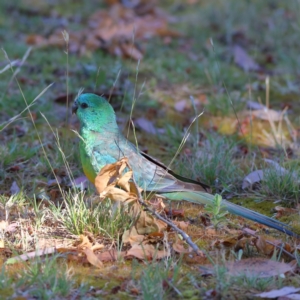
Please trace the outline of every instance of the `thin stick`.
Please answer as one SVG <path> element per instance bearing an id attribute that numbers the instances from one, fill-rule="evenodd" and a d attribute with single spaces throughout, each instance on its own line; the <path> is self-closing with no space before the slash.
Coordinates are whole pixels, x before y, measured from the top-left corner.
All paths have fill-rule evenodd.
<path id="1" fill-rule="evenodd" d="M 195 251 L 197 255 L 204 256 L 205 256 L 203 252 L 198 247 L 184 231 L 179 228 L 171 221 L 167 219 L 166 219 L 160 215 L 155 211 L 150 208 L 149 207 L 143 200 L 142 202 L 139 198 L 139 203 L 149 212 L 153 215 L 158 219 L 164 222 L 169 225 L 172 229 L 182 236 L 182 237 L 191 248 Z"/>
<path id="2" fill-rule="evenodd" d="M 195 251 L 197 255 L 199 255 L 203 257 L 205 256 L 203 252 L 198 247 L 184 231 L 179 228 L 171 221 L 165 218 L 160 215 L 155 211 L 150 208 L 145 202 L 142 197 L 137 185 L 137 184 L 133 177 L 132 179 L 134 184 L 137 191 L 138 196 L 138 200 L 139 202 L 144 208 L 158 219 L 162 221 L 168 225 L 176 232 L 182 236 L 182 237 L 191 248 Z M 129 164 L 128 165 L 130 168 Z"/>

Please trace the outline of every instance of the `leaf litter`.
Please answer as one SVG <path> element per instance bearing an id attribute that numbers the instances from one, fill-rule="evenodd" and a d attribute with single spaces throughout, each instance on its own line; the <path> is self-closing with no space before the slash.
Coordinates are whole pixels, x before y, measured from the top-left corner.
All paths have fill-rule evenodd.
<path id="1" fill-rule="evenodd" d="M 76 242 L 70 240 L 68 247 L 60 245 L 41 248 L 8 259 L 6 264 L 13 264 L 40 256 L 58 254 L 77 264 L 89 265 L 99 269 L 104 269 L 106 263 L 115 262 L 121 259 L 130 260 L 135 258 L 141 261 L 155 261 L 171 257 L 177 254 L 184 255 L 187 264 L 202 264 L 206 259 L 195 254 L 193 248 L 184 241 L 179 233 L 171 230 L 168 224 L 147 211 L 142 204 L 144 203 L 163 216 L 172 215 L 172 209 L 166 209 L 163 199 L 156 196 L 150 200 L 141 198 L 143 190 L 134 183 L 132 171 L 126 157 L 113 164 L 107 165 L 101 169 L 95 180 L 95 184 L 101 202 L 108 197 L 112 200 L 120 203 L 126 207 L 125 213 L 129 215 L 134 222 L 131 227 L 122 234 L 122 248 L 118 248 L 113 242 L 107 243 L 99 242 L 95 239 L 93 234 L 86 233 L 78 237 Z M 241 250 L 245 251 L 251 247 L 262 255 L 271 257 L 276 249 L 277 253 L 283 246 L 284 252 L 293 253 L 296 249 L 287 243 L 283 244 L 279 239 L 271 241 L 273 245 L 270 245 L 269 240 L 252 232 L 252 236 L 241 230 L 234 230 L 223 226 L 220 231 L 210 227 L 200 228 L 182 220 L 187 212 L 179 208 L 178 213 L 174 210 L 176 218 L 173 222 L 177 227 L 186 232 L 194 239 L 202 240 L 206 243 L 211 242 L 207 249 L 210 255 L 220 248 L 237 251 Z M 252 260 L 242 260 L 238 262 L 230 262 L 226 264 L 230 276 L 239 276 L 243 274 L 247 276 L 256 276 L 261 277 L 276 276 L 294 271 L 294 266 L 281 262 L 274 262 L 268 259 L 260 260 L 256 258 Z M 55 239 L 51 242 L 56 245 Z M 8 226 L 3 223 L 4 228 Z"/>
<path id="2" fill-rule="evenodd" d="M 98 49 L 102 49 L 115 56 L 119 56 L 125 58 L 130 58 L 138 61 L 142 59 L 144 55 L 143 43 L 156 36 L 161 37 L 175 38 L 180 35 L 177 31 L 170 29 L 168 23 L 171 18 L 163 11 L 155 6 L 155 2 L 149 2 L 148 5 L 145 3 L 137 8 L 119 4 L 114 2 L 109 9 L 100 9 L 96 11 L 89 17 L 84 29 L 77 31 L 70 31 L 68 34 L 68 51 L 82 55 L 95 51 Z M 58 30 L 46 37 L 36 34 L 29 34 L 26 39 L 27 44 L 39 47 L 47 47 L 51 46 L 65 48 L 66 42 L 61 35 L 64 28 Z"/>
<path id="3" fill-rule="evenodd" d="M 140 200 L 142 190 L 135 185 L 132 178 L 133 174 L 126 157 L 114 164 L 108 165 L 100 171 L 96 179 L 95 184 L 102 200 L 109 197 L 115 201 L 119 201 L 128 207 L 127 213 L 135 220 L 131 228 L 125 231 L 122 238 L 124 244 L 130 244 L 131 248 L 123 255 L 126 257 L 134 256 L 139 259 L 143 257 L 147 260 L 155 258 L 160 258 L 169 256 L 171 247 L 176 253 L 192 253 L 192 249 L 182 238 L 179 233 L 171 233 L 166 223 L 156 218 L 148 212 L 144 210 L 139 200 Z M 207 228 L 205 230 L 207 236 L 218 238 L 211 245 L 213 249 L 218 243 L 228 248 L 245 250 L 250 245 L 256 248 L 258 252 L 268 256 L 272 255 L 275 249 L 282 249 L 293 257 L 292 254 L 295 249 L 291 246 L 278 240 L 269 241 L 262 236 L 257 236 L 252 232 L 250 238 L 246 231 L 236 230 L 238 231 L 228 229 L 226 233 L 231 235 L 222 241 L 215 229 Z M 160 214 L 166 210 L 161 199 L 155 197 L 155 208 Z M 188 222 L 174 220 L 173 222 L 184 231 L 188 231 L 190 226 Z M 151 200 L 142 200 L 148 203 L 147 205 L 151 206 Z"/>
<path id="4" fill-rule="evenodd" d="M 128 242 L 132 248 L 126 253 L 128 253 L 133 247 L 133 245 L 136 245 L 135 249 L 138 258 L 142 260 L 145 259 L 149 260 L 153 259 L 153 253 L 158 249 L 152 245 L 154 238 L 151 240 L 151 244 L 147 239 L 148 237 L 158 236 L 163 239 L 164 235 L 164 230 L 160 230 L 163 232 L 155 231 L 155 230 L 159 230 L 156 222 L 153 222 L 150 214 L 150 220 L 146 216 L 141 216 L 141 219 L 139 227 L 139 233 L 137 230 L 137 225 L 133 226 L 130 231 L 127 231 L 128 238 L 133 240 Z M 249 244 L 255 240 L 247 237 L 242 234 L 238 235 L 234 235 L 229 238 L 221 239 L 220 232 L 218 232 L 213 229 L 207 229 L 206 232 L 207 237 L 211 238 L 217 241 L 221 241 L 219 243 L 230 248 L 233 247 L 240 247 L 240 249 L 245 249 L 245 245 Z M 125 205 L 131 205 L 136 201 L 132 200 L 134 197 L 134 193 L 131 193 L 130 187 L 125 187 L 125 192 L 130 192 L 129 194 L 125 194 L 110 187 L 109 195 L 115 195 L 115 199 L 120 199 L 124 200 Z M 264 238 L 260 237 L 260 243 L 256 243 L 257 249 L 260 253 L 270 256 L 273 251 L 268 249 L 264 242 Z M 100 257 L 103 257 L 103 261 L 105 261 L 105 257 L 109 258 L 114 258 L 113 260 L 117 259 L 117 249 L 112 249 L 97 254 L 101 262 L 102 260 Z M 173 244 L 173 250 L 180 249 L 184 254 L 184 251 L 189 251 L 187 246 L 180 238 L 176 238 L 176 240 Z M 78 246 L 78 248 L 82 247 L 82 253 L 88 257 L 88 255 L 92 256 L 90 252 L 95 253 L 94 251 L 99 251 L 93 248 L 93 242 L 91 242 L 91 245 L 89 244 Z M 182 102 L 177 105 L 177 107 L 175 103 L 174 109 L 180 112 L 187 110 L 190 110 L 190 106 L 189 101 L 185 100 L 181 100 Z M 112 51 L 111 53 L 118 53 L 117 55 L 126 56 L 126 51 L 122 52 L 123 50 L 119 52 L 118 47 L 122 48 L 119 44 L 116 48 L 112 47 L 112 49 L 117 49 Z M 143 232 L 142 226 L 149 223 L 151 224 L 151 228 L 154 232 L 147 233 L 147 229 Z M 253 117 L 267 121 L 266 117 L 264 117 L 264 113 L 258 113 L 251 116 Z M 134 216 L 137 218 L 142 214 L 138 211 L 143 209 L 140 207 L 138 207 L 135 212 Z M 138 57 L 140 51 L 143 55 L 143 51 L 138 47 L 141 46 L 137 43 L 136 47 L 138 51 L 137 53 L 136 60 Z M 244 69 L 248 68 L 246 63 L 241 63 L 240 67 Z M 86 45 L 86 49 L 82 48 L 81 53 L 86 53 L 87 49 L 91 50 Z M 75 52 L 80 53 L 80 49 L 76 49 L 76 45 L 73 49 Z M 184 230 L 189 230 L 191 227 L 188 223 Z M 129 176 L 129 180 L 132 174 L 128 174 L 128 177 L 124 179 L 125 183 Z M 278 122 L 278 115 L 279 114 L 274 114 L 277 118 L 273 120 Z M 97 259 L 93 265 L 97 266 Z M 61 34 L 60 32 L 57 32 L 57 36 Z M 110 186 L 113 182 L 108 182 Z M 149 235 L 146 239 L 144 235 Z M 63 252 L 63 248 L 59 248 L 62 252 Z M 199 230 L 199 231 L 201 235 L 201 230 Z M 254 72 L 256 67 L 253 69 Z M 169 232 L 166 230 L 167 234 Z M 52 39 L 55 41 L 55 38 Z M 101 267 L 101 264 L 98 265 Z"/>

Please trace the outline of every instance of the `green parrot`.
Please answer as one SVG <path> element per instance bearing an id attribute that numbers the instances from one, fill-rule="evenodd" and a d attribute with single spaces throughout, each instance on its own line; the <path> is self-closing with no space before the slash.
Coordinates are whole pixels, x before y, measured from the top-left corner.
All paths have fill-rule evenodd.
<path id="1" fill-rule="evenodd" d="M 79 119 L 80 123 L 80 155 L 84 173 L 89 180 L 94 184 L 96 176 L 105 165 L 114 163 L 123 157 L 127 157 L 130 165 L 133 171 L 134 178 L 138 185 L 146 191 L 162 195 L 168 199 L 178 201 L 184 200 L 199 204 L 210 204 L 214 198 L 208 186 L 199 182 L 179 176 L 161 163 L 140 151 L 130 142 L 124 136 L 119 129 L 116 120 L 116 116 L 113 108 L 105 99 L 94 94 L 88 93 L 80 95 L 75 101 L 72 109 Z M 223 199 L 222 203 L 230 213 L 237 215 L 273 228 L 292 236 L 298 236 L 290 230 L 289 226 L 276 220 L 227 201 Z"/>

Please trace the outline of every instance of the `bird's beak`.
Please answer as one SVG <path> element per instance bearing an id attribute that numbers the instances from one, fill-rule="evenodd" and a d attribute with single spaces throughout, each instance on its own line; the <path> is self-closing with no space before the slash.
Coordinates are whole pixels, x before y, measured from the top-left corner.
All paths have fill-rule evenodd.
<path id="1" fill-rule="evenodd" d="M 76 114 L 78 107 L 76 100 L 73 104 L 72 109 L 72 114 Z"/>

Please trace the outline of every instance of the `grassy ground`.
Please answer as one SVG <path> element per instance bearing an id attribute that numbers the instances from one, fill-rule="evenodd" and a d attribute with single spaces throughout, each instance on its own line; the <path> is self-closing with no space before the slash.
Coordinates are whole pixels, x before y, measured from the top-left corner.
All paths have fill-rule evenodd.
<path id="1" fill-rule="evenodd" d="M 299 274 L 267 278 L 231 275 L 220 262 L 238 260 L 240 252 L 232 247 L 217 246 L 217 242 L 227 240 L 244 225 L 253 229 L 261 229 L 263 236 L 286 242 L 296 248 L 297 240 L 271 230 L 264 231 L 259 225 L 232 216 L 215 231 L 208 231 L 203 220 L 211 218 L 202 207 L 198 212 L 192 204 L 177 205 L 186 212 L 183 220 L 191 222 L 188 233 L 198 245 L 206 251 L 214 262 L 214 276 L 204 276 L 199 270 L 209 259 L 173 255 L 158 262 L 119 261 L 105 264 L 100 271 L 82 260 L 78 263 L 65 254 L 33 259 L 30 263 L 4 264 L 9 257 L 46 247 L 66 248 L 77 243 L 81 233 L 109 247 L 113 246 L 121 251 L 120 238 L 125 229 L 130 227 L 131 221 L 119 210 L 112 221 L 111 202 L 90 205 L 94 192 L 91 185 L 84 195 L 70 187 L 70 177 L 77 178 L 82 175 L 78 151 L 78 138 L 70 129 L 78 129 L 78 122 L 66 107 L 67 99 L 71 102 L 81 86 L 87 91 L 108 95 L 115 86 L 111 101 L 117 112 L 119 124 L 126 134 L 133 101 L 136 97 L 133 114 L 135 120 L 141 117 L 149 119 L 156 128 L 163 129 L 157 134 L 150 134 L 137 127 L 136 134 L 140 148 L 168 165 L 176 153 L 185 132 L 196 113 L 204 111 L 185 146 L 171 167 L 182 175 L 204 181 L 224 196 L 269 216 L 273 215 L 275 205 L 296 210 L 282 214 L 281 220 L 290 223 L 297 232 L 299 225 L 299 130 L 300 126 L 299 107 L 300 88 L 299 73 L 299 2 L 263 1 L 255 4 L 245 1 L 166 1 L 162 8 L 170 15 L 170 27 L 181 33 L 179 37 L 169 39 L 157 37 L 140 43 L 145 52 L 144 57 L 139 64 L 132 59 L 122 59 L 101 50 L 66 54 L 64 49 L 51 46 L 32 49 L 27 57 L 21 62 L 28 48 L 26 37 L 30 34 L 48 36 L 57 29 L 78 30 L 85 28 L 88 17 L 96 10 L 107 6 L 96 1 L 69 3 L 65 1 L 53 4 L 31 0 L 0 2 L 0 70 L 4 70 L 9 60 L 14 66 L 0 73 L 0 216 L 3 225 L 0 232 L 2 272 L 0 276 L 0 294 L 10 299 L 25 298 L 52 299 L 137 298 L 151 299 L 180 298 L 193 299 L 206 298 L 237 298 L 242 294 L 250 298 L 256 293 L 289 285 L 299 286 Z M 281 111 L 287 108 L 288 121 L 284 121 L 274 129 L 270 120 L 250 119 L 246 111 L 247 101 L 259 101 L 269 101 L 272 109 Z M 238 44 L 261 66 L 254 73 L 235 63 L 234 48 Z M 245 190 L 241 188 L 244 177 L 251 171 L 268 167 L 265 179 L 254 189 Z M 269 257 L 253 246 L 243 248 L 243 257 Z M 265 158 L 275 161 L 287 171 L 282 175 L 274 165 L 266 164 Z M 30 114 L 26 108 L 37 97 Z M 182 112 L 175 104 L 184 99 Z M 283 257 L 277 253 L 272 258 L 279 260 Z M 196 105 L 194 109 L 190 96 L 194 97 Z M 134 141 L 133 133 L 128 137 Z"/>

